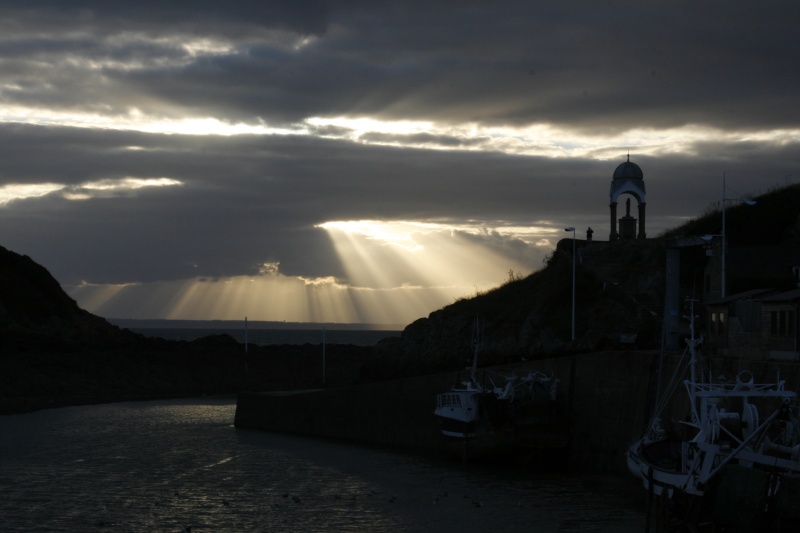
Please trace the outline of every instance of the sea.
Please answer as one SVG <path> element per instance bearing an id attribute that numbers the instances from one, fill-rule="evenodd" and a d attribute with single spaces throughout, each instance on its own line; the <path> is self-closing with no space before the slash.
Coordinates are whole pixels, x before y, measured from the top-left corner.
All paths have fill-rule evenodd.
<path id="1" fill-rule="evenodd" d="M 404 326 L 396 324 L 289 323 L 283 322 L 212 320 L 149 320 L 127 319 L 107 319 L 110 323 L 149 337 L 158 337 L 171 340 L 193 341 L 206 336 L 225 334 L 229 335 L 242 344 L 247 343 L 256 345 L 311 344 L 351 344 L 361 346 L 374 346 L 382 339 L 399 336 Z"/>
<path id="2" fill-rule="evenodd" d="M 410 451 L 261 431 L 237 429 L 233 426 L 236 404 L 235 397 L 208 397 L 177 400 L 119 403 L 49 409 L 27 414 L 0 416 L 0 532 L 366 532 L 634 532 L 645 530 L 645 491 L 628 477 L 521 467 L 517 468 L 469 464 L 448 456 L 416 454 Z"/>

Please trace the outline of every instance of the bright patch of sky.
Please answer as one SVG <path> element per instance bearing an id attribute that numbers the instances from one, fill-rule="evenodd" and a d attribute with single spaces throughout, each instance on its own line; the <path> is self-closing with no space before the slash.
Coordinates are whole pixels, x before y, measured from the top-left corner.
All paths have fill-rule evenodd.
<path id="1" fill-rule="evenodd" d="M 554 222 L 542 222 L 528 226 L 521 226 L 509 225 L 501 221 L 496 221 L 488 228 L 486 221 L 479 224 L 461 223 L 456 224 L 416 221 L 396 221 L 361 220 L 357 221 L 330 221 L 316 226 L 326 230 L 335 230 L 348 234 L 360 236 L 367 240 L 398 247 L 408 252 L 420 252 L 424 250 L 424 246 L 415 239 L 415 235 L 426 235 L 445 232 L 451 234 L 458 231 L 474 235 L 485 235 L 491 232 L 495 232 L 516 238 L 522 239 L 538 246 L 551 245 L 547 237 L 560 238 L 563 229 Z"/>
<path id="2" fill-rule="evenodd" d="M 86 182 L 76 185 L 70 185 L 54 183 L 28 184 L 8 184 L 0 187 L 0 207 L 14 201 L 44 196 L 49 194 L 58 193 L 68 200 L 85 200 L 102 197 L 110 197 L 123 193 L 145 188 L 178 186 L 183 185 L 181 181 L 165 177 L 153 178 L 142 178 L 127 177 L 119 179 L 106 179 Z"/>
<path id="3" fill-rule="evenodd" d="M 778 129 L 759 131 L 732 131 L 693 125 L 664 129 L 632 129 L 615 134 L 597 135 L 545 124 L 517 128 L 468 124 L 441 124 L 425 121 L 389 121 L 366 117 L 313 117 L 291 125 L 274 126 L 260 120 L 249 122 L 231 122 L 212 117 L 199 117 L 175 119 L 148 115 L 135 107 L 122 115 L 105 115 L 0 105 L 0 122 L 121 130 L 166 134 L 235 136 L 240 135 L 302 135 L 349 141 L 369 145 L 383 145 L 421 149 L 460 151 L 480 151 L 554 158 L 583 158 L 599 160 L 619 159 L 620 150 L 633 151 L 639 156 L 656 156 L 668 154 L 696 155 L 696 144 L 710 140 L 728 143 L 756 141 L 778 145 L 800 144 L 800 129 Z"/>
<path id="4" fill-rule="evenodd" d="M 292 134 L 298 131 L 286 128 L 274 128 L 262 123 L 247 124 L 226 122 L 213 118 L 194 118 L 174 119 L 146 116 L 136 108 L 123 115 L 108 115 L 66 112 L 0 105 L 0 122 L 102 129 L 137 131 L 147 133 L 198 135 L 218 135 L 225 136 L 262 134 Z"/>
<path id="5" fill-rule="evenodd" d="M 0 187 L 0 207 L 12 201 L 40 197 L 59 190 L 63 190 L 66 186 L 62 184 L 46 183 L 41 183 L 37 184 L 8 184 Z"/>
<path id="6" fill-rule="evenodd" d="M 283 275 L 278 262 L 263 262 L 256 275 L 213 278 L 195 278 L 162 282 L 118 284 L 97 284 L 85 282 L 65 289 L 84 307 L 105 317 L 205 319 L 211 316 L 221 319 L 239 319 L 246 315 L 255 320 L 396 323 L 408 323 L 460 298 L 496 287 L 513 276 L 530 274 L 530 266 L 502 245 L 516 235 L 498 236 L 497 231 L 476 225 L 402 221 L 359 220 L 355 221 L 331 221 L 319 225 L 330 237 L 347 274 L 346 280 L 330 276 L 311 277 Z M 515 228 L 507 225 L 507 230 L 544 241 L 534 243 L 533 252 L 539 260 L 549 252 L 549 236 L 564 230 L 543 226 L 535 228 Z"/>
<path id="7" fill-rule="evenodd" d="M 210 318 L 238 320 L 246 316 L 253 320 L 273 321 L 402 324 L 408 323 L 438 307 L 463 296 L 471 287 L 421 287 L 407 286 L 385 289 L 350 286 L 329 277 L 311 279 L 282 275 L 271 266 L 257 276 L 236 276 L 217 279 L 199 278 L 162 282 L 123 284 L 99 284 L 85 283 L 64 289 L 84 307 L 104 317 L 186 319 L 206 320 Z"/>
<path id="8" fill-rule="evenodd" d="M 453 225 L 407 221 L 385 221 L 363 220 L 328 222 L 319 226 L 326 230 L 347 273 L 347 277 L 354 286 L 388 289 L 411 285 L 452 290 L 458 288 L 462 295 L 472 287 L 486 288 L 498 285 L 510 271 L 530 273 L 528 262 L 517 255 L 513 242 L 518 236 L 510 234 L 502 234 L 495 229 L 466 225 Z"/>
<path id="9" fill-rule="evenodd" d="M 446 227 L 440 224 L 405 221 L 390 222 L 371 220 L 361 220 L 359 221 L 330 221 L 317 226 L 327 230 L 335 229 L 347 234 L 357 235 L 371 241 L 376 241 L 382 244 L 396 246 L 408 252 L 420 252 L 425 248 L 414 240 L 413 234 L 430 230 L 440 231 Z"/>

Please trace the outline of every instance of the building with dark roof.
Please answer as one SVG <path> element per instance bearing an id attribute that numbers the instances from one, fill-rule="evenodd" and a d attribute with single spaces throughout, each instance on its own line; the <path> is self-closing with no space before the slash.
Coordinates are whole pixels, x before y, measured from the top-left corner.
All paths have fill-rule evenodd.
<path id="1" fill-rule="evenodd" d="M 705 334 L 709 353 L 745 359 L 800 361 L 800 340 L 798 322 L 800 315 L 800 288 L 787 291 L 779 291 L 772 289 L 756 289 L 732 295 L 722 300 L 707 302 L 705 306 L 707 314 Z"/>

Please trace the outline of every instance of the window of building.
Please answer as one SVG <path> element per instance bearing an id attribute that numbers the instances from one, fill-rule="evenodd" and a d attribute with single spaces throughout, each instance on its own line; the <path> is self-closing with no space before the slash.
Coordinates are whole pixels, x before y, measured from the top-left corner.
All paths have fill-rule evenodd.
<path id="1" fill-rule="evenodd" d="M 770 334 L 774 337 L 791 337 L 795 335 L 796 327 L 796 316 L 794 310 L 778 310 L 770 312 Z"/>
<path id="2" fill-rule="evenodd" d="M 725 336 L 725 313 L 721 312 L 715 312 L 711 313 L 710 320 L 710 334 L 718 336 Z"/>

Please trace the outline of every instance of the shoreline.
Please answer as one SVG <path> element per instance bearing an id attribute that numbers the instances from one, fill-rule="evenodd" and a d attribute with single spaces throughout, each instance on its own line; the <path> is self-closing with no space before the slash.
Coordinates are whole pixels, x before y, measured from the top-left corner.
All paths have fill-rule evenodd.
<path id="1" fill-rule="evenodd" d="M 47 397 L 0 398 L 0 416 L 9 416 L 29 414 L 50 409 L 133 402 L 165 401 L 181 399 L 214 398 L 228 398 L 236 400 L 238 392 L 222 392 L 207 394 L 171 394 L 113 396 L 75 396 L 55 398 Z"/>

